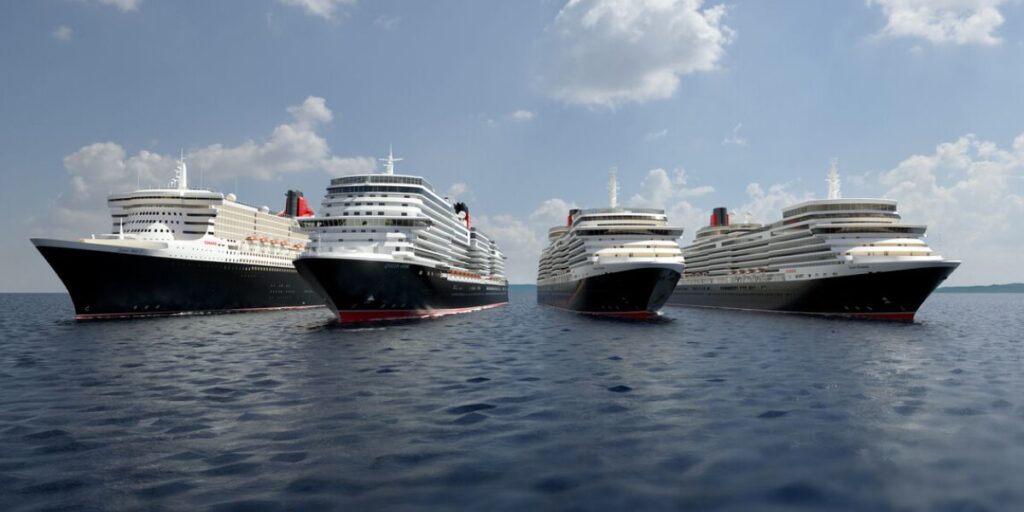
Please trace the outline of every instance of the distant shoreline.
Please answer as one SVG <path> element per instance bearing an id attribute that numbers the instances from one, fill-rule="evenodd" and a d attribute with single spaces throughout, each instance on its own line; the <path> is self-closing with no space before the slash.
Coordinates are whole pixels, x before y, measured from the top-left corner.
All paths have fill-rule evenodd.
<path id="1" fill-rule="evenodd" d="M 957 286 L 941 287 L 936 290 L 937 293 L 1024 293 L 1024 283 L 1010 283 L 1008 284 L 978 285 L 979 286 Z"/>

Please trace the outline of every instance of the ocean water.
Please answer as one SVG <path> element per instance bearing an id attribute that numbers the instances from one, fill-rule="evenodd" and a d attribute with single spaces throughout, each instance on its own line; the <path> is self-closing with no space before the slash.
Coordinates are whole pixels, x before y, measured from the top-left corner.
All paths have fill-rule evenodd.
<path id="1" fill-rule="evenodd" d="M 509 306 L 477 313 L 385 327 L 352 329 L 336 326 L 327 310 L 79 323 L 70 320 L 70 301 L 63 295 L 0 295 L 0 510 L 737 510 L 1024 510 L 1024 295 L 934 295 L 912 325 L 766 314 L 670 308 L 659 321 L 606 321 L 536 306 L 533 287 L 514 287 Z"/>

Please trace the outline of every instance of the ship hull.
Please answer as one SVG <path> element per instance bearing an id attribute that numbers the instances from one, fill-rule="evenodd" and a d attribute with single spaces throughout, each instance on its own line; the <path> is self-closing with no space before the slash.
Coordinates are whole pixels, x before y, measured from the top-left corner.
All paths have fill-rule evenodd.
<path id="1" fill-rule="evenodd" d="M 375 261 L 340 258 L 299 258 L 294 262 L 298 272 L 327 303 L 341 323 L 350 323 L 427 318 L 474 311 L 500 306 L 508 302 L 508 284 L 487 284 L 446 278 L 438 269 L 411 263 Z"/>
<path id="2" fill-rule="evenodd" d="M 912 321 L 918 309 L 928 297 L 959 265 L 952 262 L 933 266 L 814 279 L 771 282 L 756 282 L 709 284 L 688 284 L 685 278 L 680 282 L 668 303 L 671 306 L 689 306 L 806 314 L 900 321 Z"/>
<path id="3" fill-rule="evenodd" d="M 587 314 L 628 318 L 648 318 L 656 316 L 671 295 L 681 274 L 673 269 L 653 267 L 646 267 L 607 273 L 567 282 L 537 285 L 537 299 L 539 304 Z"/>
<path id="4" fill-rule="evenodd" d="M 81 243 L 35 239 L 33 243 L 62 281 L 72 300 L 77 320 L 127 318 L 138 317 L 308 308 L 322 306 L 323 302 L 293 269 L 269 266 L 194 260 L 128 253 L 90 248 Z"/>

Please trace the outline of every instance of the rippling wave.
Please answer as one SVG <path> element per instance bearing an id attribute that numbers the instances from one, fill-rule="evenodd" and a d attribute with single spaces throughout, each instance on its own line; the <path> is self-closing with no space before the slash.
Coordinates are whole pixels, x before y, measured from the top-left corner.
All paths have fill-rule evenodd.
<path id="1" fill-rule="evenodd" d="M 1011 510 L 1024 508 L 1024 341 L 1024 295 L 935 295 L 910 325 L 708 310 L 668 309 L 658 322 L 618 321 L 586 317 L 536 306 L 532 287 L 514 287 L 507 307 L 422 322 L 355 328 L 337 326 L 327 310 L 76 323 L 65 295 L 0 295 L 0 502 L 4 510 L 349 510 L 416 509 L 539 510 L 704 509 L 953 510 Z"/>

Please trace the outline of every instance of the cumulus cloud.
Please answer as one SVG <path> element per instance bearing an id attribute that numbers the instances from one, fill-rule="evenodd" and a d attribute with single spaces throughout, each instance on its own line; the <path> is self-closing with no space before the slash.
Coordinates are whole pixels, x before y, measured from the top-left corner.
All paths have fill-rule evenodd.
<path id="1" fill-rule="evenodd" d="M 73 31 L 69 26 L 65 25 L 60 25 L 54 29 L 51 35 L 55 39 L 63 42 L 70 41 L 72 37 Z"/>
<path id="2" fill-rule="evenodd" d="M 934 153 L 909 156 L 892 169 L 879 174 L 878 181 L 884 188 L 883 196 L 898 200 L 900 212 L 906 221 L 928 225 L 930 244 L 945 256 L 963 259 L 965 264 L 953 275 L 958 282 L 973 283 L 1005 282 L 1009 276 L 1005 269 L 1017 268 L 1020 248 L 1024 242 L 1024 233 L 1019 227 L 1024 211 L 1024 132 L 1015 139 L 1010 148 L 1001 148 L 994 142 L 980 140 L 973 133 L 936 146 Z M 1014 279 L 1021 280 L 1021 274 L 1017 273 Z"/>
<path id="3" fill-rule="evenodd" d="M 565 223 L 570 209 L 577 208 L 576 204 L 557 198 L 553 198 L 545 201 L 527 216 L 526 220 L 510 215 L 484 215 L 474 216 L 475 225 L 495 240 L 508 258 L 506 272 L 511 283 L 532 283 L 536 281 L 537 265 L 542 249 L 546 246 L 548 229 Z"/>
<path id="4" fill-rule="evenodd" d="M 677 90 L 681 75 L 716 69 L 734 33 L 721 22 L 727 11 L 724 4 L 703 8 L 703 0 L 570 0 L 559 13 L 548 32 L 545 48 L 546 61 L 541 78 L 542 86 L 553 96 L 569 103 L 591 106 L 613 107 L 628 102 L 639 103 L 671 97 Z"/>
<path id="5" fill-rule="evenodd" d="M 331 155 L 329 144 L 317 131 L 319 127 L 333 120 L 333 114 L 322 97 L 309 96 L 303 103 L 286 109 L 295 121 L 275 127 L 268 138 L 261 141 L 250 140 L 236 146 L 226 146 L 222 144 L 214 144 L 189 152 L 187 156 L 192 165 L 201 167 L 209 176 L 248 177 L 264 180 L 271 179 L 285 173 L 313 170 L 322 170 L 333 175 L 339 175 L 370 171 L 375 168 L 375 160 L 370 157 L 345 158 Z"/>
<path id="6" fill-rule="evenodd" d="M 710 186 L 689 187 L 687 175 L 685 169 L 676 169 L 671 174 L 663 168 L 656 168 L 649 171 L 640 183 L 640 191 L 631 197 L 629 201 L 630 206 L 637 207 L 659 208 L 664 209 L 675 201 L 703 196 L 713 192 L 714 188 Z"/>
<path id="7" fill-rule="evenodd" d="M 740 220 L 749 217 L 752 222 L 768 223 L 780 220 L 783 209 L 799 202 L 814 199 L 814 194 L 809 192 L 798 193 L 793 191 L 793 183 L 773 184 L 766 187 L 754 182 L 746 186 L 747 201 L 736 210 L 729 210 L 738 215 Z"/>
<path id="8" fill-rule="evenodd" d="M 333 176 L 369 172 L 375 170 L 375 160 L 370 157 L 345 157 L 333 155 L 327 141 L 315 131 L 335 118 L 323 98 L 311 96 L 300 104 L 286 109 L 294 121 L 276 126 L 269 136 L 260 141 L 250 140 L 235 146 L 212 144 L 185 153 L 192 175 L 200 168 L 207 178 L 230 178 L 245 177 L 262 180 L 274 179 L 286 173 L 309 171 L 323 171 Z M 63 162 L 70 179 L 69 190 L 58 197 L 53 206 L 54 217 L 50 222 L 50 232 L 64 230 L 77 237 L 91 229 L 105 229 L 105 222 L 95 222 L 106 218 L 104 198 L 107 194 L 134 190 L 139 183 L 144 187 L 166 186 L 172 177 L 177 155 L 164 155 L 144 150 L 130 156 L 121 145 L 109 141 L 89 144 L 66 156 Z"/>
<path id="9" fill-rule="evenodd" d="M 280 3 L 288 6 L 301 8 L 309 15 L 329 20 L 333 19 L 338 8 L 354 4 L 356 0 L 279 0 Z"/>
<path id="10" fill-rule="evenodd" d="M 136 11 L 143 0 L 97 0 L 100 4 L 115 7 L 122 11 Z"/>
<path id="11" fill-rule="evenodd" d="M 974 44 L 993 45 L 1002 41 L 992 33 L 1005 21 L 998 7 L 1006 0 L 867 0 L 867 5 L 878 5 L 887 19 L 886 25 L 879 34 L 887 37 L 907 37 L 924 39 L 932 43 Z"/>
<path id="12" fill-rule="evenodd" d="M 468 199 L 472 194 L 467 184 L 463 182 L 457 182 L 450 185 L 443 195 L 453 200 L 462 199 Z"/>

